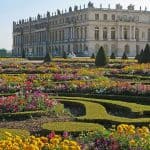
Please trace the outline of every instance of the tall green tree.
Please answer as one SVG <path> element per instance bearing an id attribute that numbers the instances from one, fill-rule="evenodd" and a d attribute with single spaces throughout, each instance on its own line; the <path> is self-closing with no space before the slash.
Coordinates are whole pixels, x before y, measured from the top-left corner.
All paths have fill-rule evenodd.
<path id="1" fill-rule="evenodd" d="M 52 61 L 52 58 L 49 52 L 47 52 L 44 58 L 44 63 L 47 63 Z"/>
<path id="2" fill-rule="evenodd" d="M 139 55 L 138 60 L 139 63 L 142 63 L 143 53 L 144 55 L 144 50 L 142 49 Z"/>
<path id="3" fill-rule="evenodd" d="M 22 58 L 25 58 L 26 56 L 24 48 L 22 51 Z"/>
<path id="4" fill-rule="evenodd" d="M 150 48 L 149 44 L 146 44 L 146 46 L 143 53 L 143 57 L 142 62 L 145 63 L 150 63 Z"/>
<path id="5" fill-rule="evenodd" d="M 128 59 L 128 57 L 125 51 L 124 52 L 122 56 L 122 59 Z"/>
<path id="6" fill-rule="evenodd" d="M 110 57 L 110 59 L 116 59 L 115 53 L 113 51 Z"/>
<path id="7" fill-rule="evenodd" d="M 67 59 L 67 55 L 66 51 L 63 51 L 63 56 L 61 56 L 65 59 Z"/>
<path id="8" fill-rule="evenodd" d="M 96 67 L 97 65 L 98 67 L 107 65 L 108 61 L 108 60 L 103 47 L 100 47 L 100 48 L 96 56 L 95 63 Z"/>

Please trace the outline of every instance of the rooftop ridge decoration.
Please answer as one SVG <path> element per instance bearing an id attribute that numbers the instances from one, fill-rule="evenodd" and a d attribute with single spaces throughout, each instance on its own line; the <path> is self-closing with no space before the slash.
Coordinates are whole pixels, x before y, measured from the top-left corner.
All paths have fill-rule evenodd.
<path id="1" fill-rule="evenodd" d="M 146 8 L 142 11 L 141 5 L 139 9 L 140 10 L 135 10 L 134 5 L 130 4 L 127 7 L 127 9 L 123 9 L 123 7 L 120 3 L 116 4 L 116 5 L 115 9 L 112 9 L 110 5 L 111 4 L 108 4 L 108 8 L 103 8 L 101 3 L 99 8 L 94 6 L 94 2 L 93 4 L 90 0 L 88 4 L 87 6 L 87 8 L 85 4 L 83 5 L 83 9 L 80 4 L 79 8 L 76 4 L 74 7 L 74 9 L 70 6 L 67 12 L 67 9 L 61 11 L 60 9 L 57 9 L 57 12 L 52 12 L 51 14 L 48 10 L 47 13 L 48 14 L 44 14 L 42 15 L 38 14 L 37 17 L 30 17 L 26 19 L 21 19 L 18 21 L 13 21 L 13 25 L 17 25 L 27 23 L 34 21 L 37 21 L 54 17 L 68 14 L 69 13 L 73 13 L 79 11 L 81 11 L 89 9 L 94 9 L 109 10 L 128 11 L 136 11 L 149 12 L 147 9 L 146 5 L 145 7 Z"/>

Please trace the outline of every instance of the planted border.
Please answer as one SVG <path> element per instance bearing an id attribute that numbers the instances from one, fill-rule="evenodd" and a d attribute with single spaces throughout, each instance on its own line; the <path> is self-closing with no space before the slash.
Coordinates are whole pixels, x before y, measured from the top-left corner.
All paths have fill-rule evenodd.
<path id="1" fill-rule="evenodd" d="M 31 134 L 27 131 L 26 130 L 14 129 L 0 128 L 0 140 L 5 139 L 7 139 L 5 138 L 9 136 L 6 134 L 10 134 L 9 133 L 13 136 L 17 136 L 15 135 L 22 137 L 26 138 L 26 137 L 30 135 Z"/>
<path id="2" fill-rule="evenodd" d="M 72 98 L 64 97 L 56 97 L 58 98 L 66 101 L 66 100 L 70 101 L 74 101 L 79 102 L 84 104 L 86 108 L 86 115 L 81 117 L 76 117 L 77 122 L 78 121 L 89 122 L 96 123 L 100 123 L 104 124 L 108 126 L 109 125 L 123 123 L 130 123 L 140 125 L 148 125 L 150 121 L 150 118 L 136 118 L 132 119 L 124 117 L 113 116 L 113 115 L 108 114 L 105 108 L 105 107 L 100 104 L 100 100 L 83 98 L 76 97 Z M 130 107 L 130 110 L 132 106 L 133 108 L 131 109 L 133 109 L 135 105 L 139 106 L 141 105 L 136 104 L 132 104 Z M 135 108 L 134 112 L 137 111 L 138 111 L 139 107 Z M 148 111 L 148 113 L 150 109 L 149 108 L 150 106 L 147 106 Z M 103 102 L 106 101 L 111 101 L 109 100 L 102 100 Z M 145 106 L 140 106 L 142 107 L 140 108 L 144 110 L 143 107 Z M 115 102 L 118 103 L 118 102 L 119 101 Z M 94 109 L 91 109 L 92 108 Z"/>

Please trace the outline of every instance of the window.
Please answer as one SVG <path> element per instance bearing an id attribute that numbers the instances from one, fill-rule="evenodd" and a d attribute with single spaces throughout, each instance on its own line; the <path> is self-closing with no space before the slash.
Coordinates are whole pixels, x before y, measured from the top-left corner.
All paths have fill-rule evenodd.
<path id="1" fill-rule="evenodd" d="M 99 14 L 95 14 L 95 20 L 99 20 Z"/>
<path id="2" fill-rule="evenodd" d="M 85 13 L 84 17 L 85 21 L 87 19 L 87 15 Z"/>
<path id="3" fill-rule="evenodd" d="M 139 29 L 136 28 L 135 33 L 135 37 L 136 41 L 139 41 Z"/>
<path id="4" fill-rule="evenodd" d="M 130 53 L 130 50 L 128 49 L 130 49 L 129 46 L 130 45 L 125 45 L 125 53 L 128 54 Z"/>
<path id="5" fill-rule="evenodd" d="M 99 40 L 99 27 L 95 27 L 95 40 Z"/>
<path id="6" fill-rule="evenodd" d="M 115 21 L 115 15 L 113 13 L 112 18 L 112 20 Z"/>
<path id="7" fill-rule="evenodd" d="M 113 28 L 115 27 L 111 28 L 111 39 L 115 39 L 115 28 Z"/>
<path id="8" fill-rule="evenodd" d="M 84 30 L 85 36 L 85 40 L 87 37 L 87 27 L 85 27 Z"/>
<path id="9" fill-rule="evenodd" d="M 57 41 L 57 31 L 55 31 L 55 41 Z"/>
<path id="10" fill-rule="evenodd" d="M 108 56 L 108 52 L 109 54 L 108 49 L 108 45 L 106 44 L 102 47 L 104 47 L 104 50 L 107 56 Z"/>
<path id="11" fill-rule="evenodd" d="M 142 40 L 146 39 L 145 38 L 145 32 L 142 32 Z"/>
<path id="12" fill-rule="evenodd" d="M 107 40 L 107 30 L 106 26 L 103 30 L 103 39 L 106 40 Z"/>
<path id="13" fill-rule="evenodd" d="M 148 41 L 150 41 L 150 29 L 148 29 Z"/>
<path id="14" fill-rule="evenodd" d="M 80 15 L 80 18 L 82 22 L 82 15 Z"/>
<path id="15" fill-rule="evenodd" d="M 61 31 L 59 31 L 59 41 L 61 41 Z"/>
<path id="16" fill-rule="evenodd" d="M 124 28 L 124 39 L 128 39 L 128 37 L 127 28 Z"/>
<path id="17" fill-rule="evenodd" d="M 82 52 L 82 44 L 80 44 L 80 52 Z"/>
<path id="18" fill-rule="evenodd" d="M 79 39 L 79 28 L 77 28 L 77 39 Z"/>
<path id="19" fill-rule="evenodd" d="M 138 45 L 136 45 L 136 53 L 137 55 L 140 54 L 140 46 Z"/>
<path id="20" fill-rule="evenodd" d="M 112 44 L 111 47 L 111 53 L 114 53 L 116 57 L 118 55 L 118 51 L 117 50 L 116 45 Z"/>
<path id="21" fill-rule="evenodd" d="M 107 14 L 104 14 L 104 20 L 107 20 Z"/>

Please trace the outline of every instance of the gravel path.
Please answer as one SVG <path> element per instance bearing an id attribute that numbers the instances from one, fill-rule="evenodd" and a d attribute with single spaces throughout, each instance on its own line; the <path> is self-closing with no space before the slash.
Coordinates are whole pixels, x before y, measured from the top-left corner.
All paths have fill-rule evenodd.
<path id="1" fill-rule="evenodd" d="M 67 116 L 60 117 L 54 118 L 50 118 L 47 116 L 41 116 L 43 117 L 31 118 L 33 119 L 28 119 L 21 121 L 0 121 L 0 128 L 18 129 L 23 129 L 28 131 L 32 134 L 40 132 L 42 128 L 41 127 L 42 124 L 49 122 L 60 121 L 65 122 L 63 121 L 68 121 L 73 120 Z"/>

